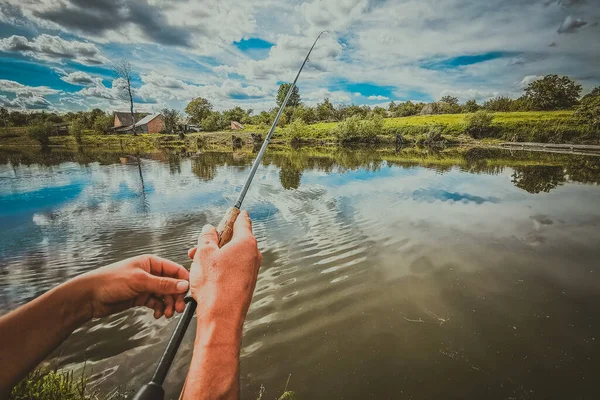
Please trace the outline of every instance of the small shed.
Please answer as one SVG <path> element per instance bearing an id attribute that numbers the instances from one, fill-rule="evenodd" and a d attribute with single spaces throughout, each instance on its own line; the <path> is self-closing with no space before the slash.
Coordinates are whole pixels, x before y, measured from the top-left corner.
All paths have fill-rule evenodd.
<path id="1" fill-rule="evenodd" d="M 244 129 L 244 126 L 240 123 L 236 121 L 231 121 L 231 129 L 234 130 L 239 130 Z"/>

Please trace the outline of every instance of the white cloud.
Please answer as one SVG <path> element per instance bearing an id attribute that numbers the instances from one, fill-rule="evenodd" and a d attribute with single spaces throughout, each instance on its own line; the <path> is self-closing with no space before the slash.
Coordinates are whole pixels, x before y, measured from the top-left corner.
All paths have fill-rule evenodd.
<path id="1" fill-rule="evenodd" d="M 32 109 L 47 109 L 52 107 L 52 105 L 44 96 L 62 93 L 60 91 L 44 86 L 27 86 L 11 80 L 0 80 L 0 92 L 13 94 L 15 97 L 10 99 L 4 95 L 0 96 L 0 103 L 5 107 L 9 108 Z"/>
<path id="2" fill-rule="evenodd" d="M 66 74 L 60 78 L 62 80 L 73 85 L 84 86 L 96 85 L 99 81 L 101 84 L 102 78 L 95 78 L 84 72 L 80 71 L 76 71 L 69 74 L 64 73 Z"/>
<path id="3" fill-rule="evenodd" d="M 543 78 L 543 76 L 533 75 L 527 75 L 529 76 L 525 76 L 518 85 L 521 88 L 525 88 L 531 83 L 542 78 Z"/>
<path id="4" fill-rule="evenodd" d="M 376 100 L 381 101 L 388 100 L 389 98 L 385 96 L 379 95 L 372 95 L 367 97 L 368 100 Z"/>
<path id="5" fill-rule="evenodd" d="M 130 56 L 134 68 L 142 74 L 142 84 L 136 90 L 140 100 L 157 102 L 144 108 L 165 105 L 181 108 L 193 97 L 205 96 L 219 109 L 240 105 L 257 109 L 273 107 L 277 81 L 291 81 L 318 31 L 332 28 L 333 33 L 321 38 L 299 82 L 302 97 L 308 105 L 320 101 L 326 94 L 342 103 L 361 100 L 380 101 L 344 90 L 347 83 L 362 82 L 391 88 L 394 99 L 438 99 L 444 94 L 453 93 L 463 100 L 474 98 L 481 100 L 497 95 L 519 96 L 525 84 L 523 77 L 542 76 L 551 73 L 571 76 L 583 84 L 586 91 L 600 83 L 600 76 L 596 67 L 600 61 L 599 21 L 600 9 L 591 1 L 573 0 L 547 1 L 492 0 L 485 2 L 462 0 L 405 0 L 401 2 L 370 0 L 249 0 L 245 1 L 221 0 L 164 2 L 157 0 L 100 0 L 93 2 L 78 0 L 42 0 L 36 1 L 6 0 L 1 6 L 0 19 L 6 23 L 24 25 L 41 32 L 66 32 L 82 39 L 70 41 L 100 47 L 96 43 L 111 43 L 101 49 L 110 57 Z M 275 44 L 261 60 L 238 49 L 232 42 L 256 37 Z M 120 101 L 111 88 L 89 81 L 80 96 L 90 94 L 89 103 L 100 101 Z M 33 39 L 3 39 L 2 45 L 20 52 L 27 51 L 40 37 Z M 500 54 L 492 59 L 468 65 L 456 61 L 456 57 L 489 55 Z M 34 56 L 43 61 L 68 60 L 38 51 Z M 443 65 L 436 68 L 434 59 Z"/>
<path id="6" fill-rule="evenodd" d="M 0 40 L 0 50 L 6 52 L 17 52 L 29 57 L 46 61 L 63 62 L 66 60 L 74 61 L 86 65 L 96 65 L 108 62 L 106 58 L 100 54 L 100 51 L 95 44 L 78 41 L 71 41 L 65 40 L 57 36 L 43 34 L 30 40 L 22 36 L 14 35 Z"/>

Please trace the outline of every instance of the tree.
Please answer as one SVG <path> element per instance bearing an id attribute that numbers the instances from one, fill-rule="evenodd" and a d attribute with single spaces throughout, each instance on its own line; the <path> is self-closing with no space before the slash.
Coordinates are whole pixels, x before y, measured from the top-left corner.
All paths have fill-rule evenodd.
<path id="1" fill-rule="evenodd" d="M 82 144 L 82 134 L 85 127 L 83 123 L 80 119 L 75 119 L 77 120 L 72 121 L 70 126 L 69 127 L 69 134 L 73 136 L 78 144 Z"/>
<path id="2" fill-rule="evenodd" d="M 484 103 L 483 108 L 489 111 L 500 112 L 507 112 L 512 110 L 514 100 L 504 96 L 500 96 L 495 98 L 490 99 Z"/>
<path id="3" fill-rule="evenodd" d="M 276 100 L 278 107 L 281 107 L 289 89 L 291 87 L 291 83 L 282 83 L 279 87 L 277 95 Z M 292 107 L 298 107 L 301 103 L 301 99 L 299 94 L 299 90 L 297 86 L 294 86 L 294 88 L 287 104 L 287 106 Z"/>
<path id="4" fill-rule="evenodd" d="M 201 124 L 203 120 L 209 116 L 212 110 L 212 104 L 206 99 L 201 97 L 197 97 L 192 100 L 185 108 L 185 113 L 189 115 L 191 122 L 195 124 Z"/>
<path id="5" fill-rule="evenodd" d="M 567 76 L 560 77 L 557 75 L 546 75 L 544 78 L 531 82 L 525 90 L 524 97 L 528 99 L 533 109 L 538 110 L 550 110 L 569 109 L 577 104 L 582 88 Z"/>
<path id="6" fill-rule="evenodd" d="M 579 105 L 576 109 L 576 115 L 594 129 L 600 130 L 600 87 L 597 87 L 588 94 L 583 97 Z"/>
<path id="7" fill-rule="evenodd" d="M 217 131 L 223 129 L 227 126 L 227 120 L 226 122 L 221 113 L 217 112 L 212 112 L 211 114 L 202 120 L 202 127 L 204 131 Z"/>
<path id="8" fill-rule="evenodd" d="M 112 116 L 108 114 L 104 113 L 101 114 L 103 115 L 98 115 L 95 119 L 93 125 L 93 130 L 99 133 L 104 133 L 109 132 L 109 130 L 113 127 L 113 123 L 114 121 Z"/>
<path id="9" fill-rule="evenodd" d="M 460 100 L 456 97 L 448 95 L 444 96 L 440 99 L 440 102 L 442 102 L 446 103 L 450 105 L 458 105 L 459 101 Z"/>
<path id="10" fill-rule="evenodd" d="M 316 113 L 314 108 L 305 105 L 301 105 L 294 109 L 293 117 L 296 121 L 298 119 L 302 121 L 307 124 L 315 122 L 317 119 Z"/>
<path id="11" fill-rule="evenodd" d="M 440 109 L 439 111 L 444 114 L 451 114 L 460 113 L 461 110 L 459 104 L 459 99 L 456 97 L 447 95 L 442 97 L 438 103 Z"/>
<path id="12" fill-rule="evenodd" d="M 385 108 L 379 106 L 375 106 L 372 111 L 373 114 L 378 115 L 383 117 L 387 116 L 387 112 Z"/>
<path id="13" fill-rule="evenodd" d="M 335 119 L 335 109 L 333 105 L 330 101 L 329 98 L 325 98 L 323 102 L 317 104 L 316 108 L 316 112 L 317 120 L 322 121 L 326 121 L 330 120 Z"/>
<path id="14" fill-rule="evenodd" d="M 3 107 L 0 107 L 0 118 L 5 128 L 5 131 L 8 131 L 9 113 L 7 109 Z"/>
<path id="15" fill-rule="evenodd" d="M 136 135 L 136 129 L 135 125 L 136 123 L 134 111 L 134 104 L 133 97 L 132 82 L 133 74 L 131 65 L 128 60 L 123 59 L 115 64 L 114 69 L 115 73 L 124 81 L 124 85 L 122 89 L 124 93 L 123 94 L 129 99 L 131 116 L 132 120 L 133 128 L 133 134 Z"/>
<path id="16" fill-rule="evenodd" d="M 173 109 L 163 108 L 161 112 L 165 128 L 164 127 L 165 132 L 171 134 L 175 133 L 179 121 L 180 115 L 179 111 Z M 180 132 L 180 137 L 183 138 L 183 132 Z"/>
<path id="17" fill-rule="evenodd" d="M 233 121 L 241 122 L 245 119 L 247 115 L 247 111 L 238 106 L 235 107 L 229 110 L 224 111 L 223 114 L 224 118 L 230 122 Z"/>
<path id="18" fill-rule="evenodd" d="M 50 142 L 50 136 L 54 131 L 54 126 L 49 122 L 37 122 L 29 127 L 28 126 L 27 132 L 30 137 L 38 141 L 42 147 L 42 149 L 47 149 Z"/>
<path id="19" fill-rule="evenodd" d="M 388 111 L 393 112 L 395 112 L 397 106 L 396 105 L 394 101 L 391 101 L 388 106 Z"/>
<path id="20" fill-rule="evenodd" d="M 466 102 L 464 106 L 464 111 L 469 113 L 473 113 L 479 110 L 481 107 L 478 105 L 476 100 L 470 100 Z"/>
<path id="21" fill-rule="evenodd" d="M 27 114 L 19 111 L 12 111 L 9 118 L 10 120 L 10 124 L 13 126 L 25 126 L 27 123 Z"/>
<path id="22" fill-rule="evenodd" d="M 416 115 L 421 112 L 422 107 L 415 104 L 410 101 L 407 101 L 407 102 L 399 104 L 396 108 L 395 112 L 395 116 L 404 117 L 409 116 Z"/>

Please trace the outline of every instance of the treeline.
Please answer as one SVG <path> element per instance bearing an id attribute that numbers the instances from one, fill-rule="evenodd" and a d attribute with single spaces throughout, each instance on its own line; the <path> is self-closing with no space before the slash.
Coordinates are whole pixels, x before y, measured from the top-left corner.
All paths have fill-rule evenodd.
<path id="1" fill-rule="evenodd" d="M 379 119 L 389 117 L 405 117 L 419 115 L 473 113 L 480 111 L 495 112 L 575 110 L 577 117 L 595 129 L 600 128 L 600 87 L 581 98 L 582 87 L 567 76 L 548 75 L 532 82 L 525 88 L 521 97 L 514 99 L 502 96 L 490 99 L 481 104 L 472 99 L 461 104 L 458 98 L 451 96 L 444 96 L 439 101 L 431 103 L 411 102 L 390 102 L 387 107 L 362 105 L 335 105 L 327 98 L 313 107 L 303 103 L 297 86 L 294 90 L 280 120 L 279 126 L 286 126 L 295 121 L 311 124 L 319 122 L 341 122 L 353 119 L 345 125 L 355 132 L 377 129 L 380 124 Z M 206 99 L 199 97 L 192 100 L 185 108 L 186 119 L 176 110 L 162 109 L 165 125 L 165 133 L 178 133 L 183 125 L 195 125 L 205 131 L 216 131 L 229 128 L 231 121 L 254 125 L 262 129 L 272 124 L 291 84 L 281 84 L 276 99 L 277 107 L 254 114 L 254 110 L 237 107 L 220 112 L 213 110 L 213 105 Z M 78 129 L 93 130 L 99 133 L 108 132 L 113 124 L 113 115 L 97 108 L 87 111 L 69 112 L 64 115 L 45 111 L 37 112 L 10 111 L 0 107 L 0 121 L 4 127 L 15 127 L 77 122 Z M 375 124 L 369 129 L 357 123 L 357 121 L 375 119 Z"/>
<path id="2" fill-rule="evenodd" d="M 9 111 L 7 109 L 0 107 L 0 120 L 3 127 L 21 127 L 37 125 L 45 123 L 50 124 L 72 123 L 74 121 L 79 121 L 85 130 L 95 130 L 99 132 L 106 132 L 109 128 L 113 126 L 113 117 L 112 113 L 107 113 L 98 108 L 87 111 L 68 112 L 63 114 L 53 112 L 41 111 L 22 112 L 17 110 Z"/>
<path id="3" fill-rule="evenodd" d="M 583 120 L 595 126 L 600 126 L 600 88 L 596 88 L 592 92 L 581 98 L 582 87 L 568 76 L 549 75 L 530 83 L 518 99 L 500 96 L 488 100 L 480 104 L 473 99 L 461 104 L 456 96 L 444 96 L 439 101 L 431 103 L 413 102 L 409 101 L 397 103 L 392 100 L 387 107 L 362 105 L 347 105 L 341 104 L 336 106 L 327 98 L 313 107 L 303 104 L 297 86 L 294 90 L 280 120 L 279 126 L 285 126 L 297 120 L 307 124 L 322 122 L 341 122 L 352 118 L 348 125 L 352 130 L 361 131 L 356 121 L 392 117 L 405 117 L 419 115 L 474 113 L 479 111 L 498 112 L 575 110 Z M 201 125 L 204 131 L 214 131 L 227 128 L 231 120 L 263 127 L 272 124 L 280 107 L 276 107 L 253 115 L 253 109 L 244 110 L 240 106 L 223 112 L 213 111 L 211 102 L 202 98 L 196 98 L 186 107 L 185 111 L 193 122 Z M 278 106 L 282 103 L 291 84 L 281 84 L 276 99 Z M 377 128 L 379 121 L 373 126 Z"/>

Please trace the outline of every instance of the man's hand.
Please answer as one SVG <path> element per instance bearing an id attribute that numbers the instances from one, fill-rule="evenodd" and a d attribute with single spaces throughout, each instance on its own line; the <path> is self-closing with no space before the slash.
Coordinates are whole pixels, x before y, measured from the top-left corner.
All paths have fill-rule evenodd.
<path id="1" fill-rule="evenodd" d="M 106 316 L 136 306 L 145 306 L 154 310 L 154 317 L 158 319 L 163 315 L 168 318 L 173 317 L 174 311 L 183 312 L 185 305 L 183 298 L 188 289 L 188 284 L 189 273 L 184 267 L 171 261 L 152 255 L 143 255 L 124 260 L 90 272 L 75 278 L 74 283 L 85 287 L 90 307 L 90 317 L 97 318 Z"/>
<path id="2" fill-rule="evenodd" d="M 190 250 L 188 254 L 193 260 L 190 276 L 190 283 L 192 295 L 198 303 L 196 336 L 194 350 L 188 376 L 181 398 L 198 400 L 209 399 L 239 399 L 239 356 L 243 323 L 252 298 L 262 257 L 257 247 L 257 243 L 252 233 L 251 223 L 248 213 L 244 211 L 238 217 L 234 225 L 232 241 L 219 249 L 217 230 L 212 226 L 208 225 L 204 227 L 198 241 L 198 247 Z"/>
<path id="3" fill-rule="evenodd" d="M 257 278 L 258 270 L 262 261 L 262 256 L 257 247 L 257 241 L 253 235 L 251 221 L 247 212 L 243 210 L 238 217 L 234 225 L 233 237 L 229 243 L 219 249 L 218 244 L 218 235 L 216 229 L 210 225 L 204 226 L 198 240 L 198 247 L 189 250 L 188 254 L 193 260 L 190 275 L 191 294 L 200 306 L 197 312 L 199 318 L 217 319 L 241 327 L 251 301 Z"/>

